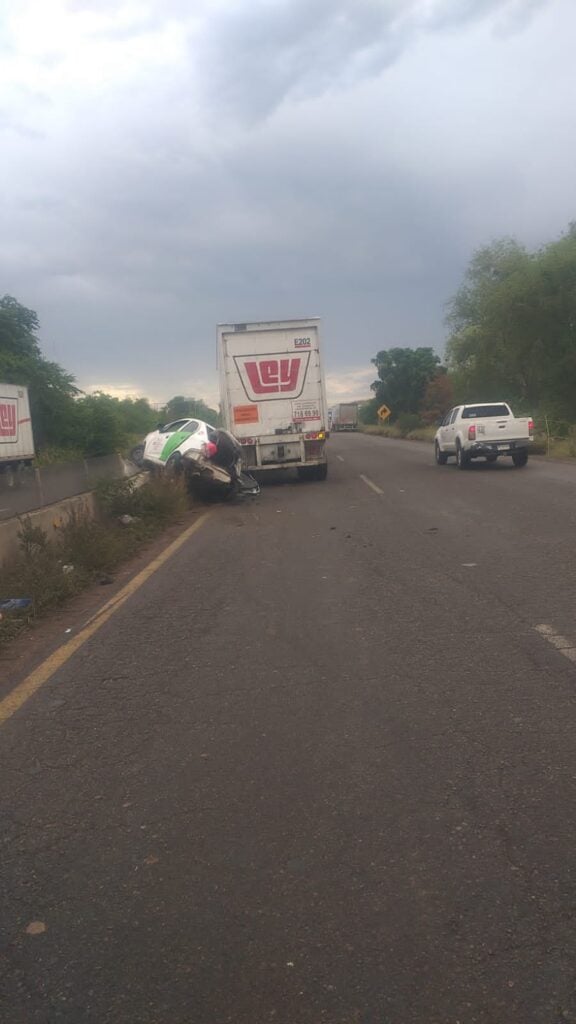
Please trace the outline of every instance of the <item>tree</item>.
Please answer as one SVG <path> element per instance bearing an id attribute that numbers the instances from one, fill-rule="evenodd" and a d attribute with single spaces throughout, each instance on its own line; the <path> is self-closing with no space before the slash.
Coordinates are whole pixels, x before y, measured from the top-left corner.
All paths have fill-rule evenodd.
<path id="1" fill-rule="evenodd" d="M 124 450 L 143 438 L 158 423 L 158 413 L 153 410 L 146 399 L 119 399 L 101 392 L 97 392 L 80 398 L 76 404 L 76 444 L 86 456 L 97 456 Z"/>
<path id="2" fill-rule="evenodd" d="M 378 422 L 377 411 L 380 404 L 376 398 L 374 398 L 360 402 L 358 413 L 360 422 L 364 424 L 375 424 Z"/>
<path id="3" fill-rule="evenodd" d="M 70 443 L 73 426 L 75 405 L 74 398 L 79 393 L 73 378 L 56 363 L 47 360 L 42 356 L 37 336 L 39 325 L 36 313 L 20 304 L 15 298 L 5 295 L 0 301 L 0 381 L 28 386 L 30 393 L 31 412 L 35 439 L 37 445 Z"/>
<path id="4" fill-rule="evenodd" d="M 121 403 L 118 399 L 100 392 L 91 395 L 87 395 L 78 401 L 76 408 L 76 441 L 86 457 L 100 456 L 119 451 L 127 445 L 128 438 L 121 412 Z"/>
<path id="5" fill-rule="evenodd" d="M 84 395 L 76 386 L 74 377 L 57 364 L 43 357 L 38 339 L 39 325 L 37 314 L 19 303 L 15 298 L 5 295 L 0 301 L 0 381 L 29 387 L 33 429 L 37 449 L 57 448 L 56 457 L 73 457 L 81 453 L 86 456 L 96 456 L 124 450 L 152 430 L 161 417 L 165 420 L 183 417 L 197 417 L 218 425 L 220 415 L 200 400 L 179 396 L 172 398 L 163 413 L 155 412 L 146 399 L 119 399 L 103 393 Z"/>
<path id="6" fill-rule="evenodd" d="M 378 404 L 385 404 L 391 409 L 394 420 L 404 413 L 418 413 L 428 384 L 437 374 L 440 358 L 431 348 L 421 347 L 415 349 L 407 348 L 395 348 L 379 352 L 372 362 L 377 368 L 379 379 L 371 385 Z"/>
<path id="7" fill-rule="evenodd" d="M 220 425 L 220 414 L 211 408 L 202 400 L 179 395 L 174 397 L 169 400 L 164 409 L 162 414 L 166 422 L 184 417 L 197 418 L 208 422 L 215 426 Z"/>
<path id="8" fill-rule="evenodd" d="M 128 435 L 139 436 L 143 436 L 154 429 L 159 420 L 159 413 L 151 407 L 149 401 L 145 398 L 133 399 L 127 398 L 119 401 L 119 410 L 125 431 Z"/>
<path id="9" fill-rule="evenodd" d="M 447 358 L 458 394 L 465 400 L 508 400 L 526 411 L 553 410 L 568 418 L 576 418 L 576 227 L 572 224 L 565 236 L 531 254 L 512 239 L 503 239 L 480 249 L 473 256 L 463 285 L 451 301 L 448 322 L 451 331 L 447 349 Z"/>
<path id="10" fill-rule="evenodd" d="M 427 424 L 434 424 L 449 411 L 454 403 L 453 388 L 452 380 L 445 367 L 440 367 L 436 375 L 427 384 L 420 410 L 421 419 Z"/>

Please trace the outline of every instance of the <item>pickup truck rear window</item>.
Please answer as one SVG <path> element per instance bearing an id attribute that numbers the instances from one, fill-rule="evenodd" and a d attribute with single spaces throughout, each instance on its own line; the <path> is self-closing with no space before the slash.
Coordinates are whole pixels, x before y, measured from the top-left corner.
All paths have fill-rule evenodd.
<path id="1" fill-rule="evenodd" d="M 494 404 L 492 405 L 483 405 L 473 406 L 463 409 L 462 414 L 462 419 L 475 418 L 501 417 L 510 415 L 510 410 L 505 404 Z"/>

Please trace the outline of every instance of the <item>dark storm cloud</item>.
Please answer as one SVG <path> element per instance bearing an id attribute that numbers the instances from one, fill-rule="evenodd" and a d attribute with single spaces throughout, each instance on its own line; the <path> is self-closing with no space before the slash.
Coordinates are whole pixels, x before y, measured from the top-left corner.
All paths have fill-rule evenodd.
<path id="1" fill-rule="evenodd" d="M 0 242 L 0 291 L 9 291 L 39 311 L 47 353 L 75 372 L 82 384 L 129 383 L 160 398 L 180 390 L 214 389 L 214 324 L 220 320 L 322 314 L 330 372 L 358 381 L 375 350 L 394 344 L 443 344 L 443 305 L 459 282 L 472 248 L 496 234 L 517 233 L 527 242 L 546 240 L 570 219 L 572 144 L 564 124 L 576 101 L 565 45 L 567 0 L 558 0 L 535 32 L 528 26 L 538 4 L 508 0 L 435 2 L 353 0 L 190 4 L 176 1 L 124 5 L 78 2 L 66 42 L 67 21 L 47 25 L 49 62 L 37 38 L 32 62 L 15 65 L 11 98 L 0 92 L 14 127 L 5 132 L 2 166 L 3 230 Z M 556 46 L 551 84 L 537 63 Z M 53 63 L 54 45 L 63 33 L 61 63 Z M 553 163 L 555 189 L 545 189 Z"/>
<path id="2" fill-rule="evenodd" d="M 378 74 L 395 62 L 418 33 L 449 29 L 499 13 L 505 25 L 519 29 L 545 0 L 404 0 L 315 0 L 314 4 L 308 0 L 254 0 L 249 4 L 222 9 L 209 20 L 204 36 L 201 61 L 202 75 L 214 105 L 223 104 L 251 119 L 267 115 L 287 98 L 313 96 L 339 85 L 344 86 Z"/>

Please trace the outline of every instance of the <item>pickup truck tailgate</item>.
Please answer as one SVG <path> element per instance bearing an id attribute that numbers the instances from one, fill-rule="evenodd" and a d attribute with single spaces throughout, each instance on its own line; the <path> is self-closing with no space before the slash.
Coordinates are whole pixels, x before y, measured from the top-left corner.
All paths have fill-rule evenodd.
<path id="1" fill-rule="evenodd" d="M 519 418 L 502 417 L 504 418 L 489 418 L 475 421 L 476 425 L 476 440 L 483 442 L 500 442 L 504 443 L 513 440 L 521 440 L 529 438 L 529 422 L 527 418 L 517 419 Z"/>

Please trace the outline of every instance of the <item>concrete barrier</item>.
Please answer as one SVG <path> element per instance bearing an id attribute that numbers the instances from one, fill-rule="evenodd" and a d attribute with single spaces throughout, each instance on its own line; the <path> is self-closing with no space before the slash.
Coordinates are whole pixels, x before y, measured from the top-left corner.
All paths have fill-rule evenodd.
<path id="1" fill-rule="evenodd" d="M 99 480 L 123 479 L 139 472 L 138 468 L 118 454 L 114 454 L 74 462 L 51 465 L 38 469 L 27 468 L 15 475 L 8 473 L 0 475 L 0 522 L 44 507 L 74 496 L 85 493 L 93 489 Z"/>
<path id="2" fill-rule="evenodd" d="M 72 515 L 80 515 L 95 519 L 98 513 L 96 494 L 92 491 L 84 491 L 83 493 L 71 496 L 19 516 L 15 516 L 0 523 L 0 565 L 16 556 L 19 551 L 19 534 L 24 520 L 32 526 L 41 528 L 47 535 L 49 540 L 54 539 L 60 529 Z M 135 487 L 140 487 L 149 477 L 149 472 L 140 470 L 135 474 L 130 474 Z"/>
<path id="3" fill-rule="evenodd" d="M 50 506 L 36 510 L 25 515 L 25 519 L 31 526 L 41 528 L 47 535 L 49 540 L 54 538 L 59 528 L 64 525 L 72 514 L 83 515 L 94 518 L 96 514 L 96 506 L 95 495 L 91 492 L 65 499 Z M 7 521 L 0 523 L 0 566 L 8 560 L 13 559 L 19 552 L 19 533 L 22 527 L 23 520 L 19 518 L 12 518 Z"/>

